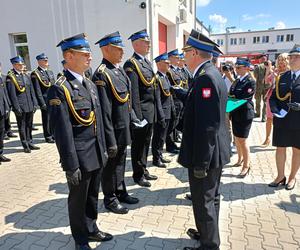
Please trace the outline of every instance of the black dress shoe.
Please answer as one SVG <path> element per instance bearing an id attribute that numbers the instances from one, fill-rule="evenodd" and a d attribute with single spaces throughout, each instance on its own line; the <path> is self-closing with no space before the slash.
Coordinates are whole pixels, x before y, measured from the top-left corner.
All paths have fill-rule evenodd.
<path id="1" fill-rule="evenodd" d="M 144 176 L 146 180 L 156 180 L 159 178 L 157 176 L 149 174 L 150 173 L 145 173 Z"/>
<path id="2" fill-rule="evenodd" d="M 128 204 L 137 204 L 139 201 L 139 199 L 131 196 L 129 195 L 122 197 L 118 197 L 118 200 L 121 202 Z"/>
<path id="3" fill-rule="evenodd" d="M 87 236 L 89 237 L 87 238 L 91 241 L 100 241 L 98 242 L 108 241 L 114 238 L 113 237 L 111 234 L 100 231 L 95 234 Z"/>
<path id="4" fill-rule="evenodd" d="M 39 129 L 34 126 L 32 126 L 32 130 L 37 131 Z"/>
<path id="5" fill-rule="evenodd" d="M 160 159 L 162 163 L 171 163 L 171 160 L 161 157 Z"/>
<path id="6" fill-rule="evenodd" d="M 12 132 L 7 132 L 7 136 L 12 138 L 16 138 L 18 136 Z"/>
<path id="7" fill-rule="evenodd" d="M 192 239 L 196 240 L 200 240 L 200 234 L 196 229 L 190 228 L 187 230 L 187 235 Z"/>
<path id="8" fill-rule="evenodd" d="M 162 163 L 159 159 L 158 161 L 153 161 L 153 165 L 158 167 L 161 168 L 166 168 L 167 167 L 166 164 Z"/>
<path id="9" fill-rule="evenodd" d="M 75 250 L 88 250 L 93 249 L 87 244 L 75 244 Z"/>
<path id="10" fill-rule="evenodd" d="M 296 184 L 296 178 L 293 183 L 289 182 L 286 184 L 285 189 L 288 190 L 293 190 Z"/>
<path id="11" fill-rule="evenodd" d="M 0 155 L 0 162 L 9 162 L 12 160 L 8 158 L 3 155 Z"/>
<path id="12" fill-rule="evenodd" d="M 111 202 L 110 204 L 106 205 L 105 204 L 105 208 L 109 210 L 114 213 L 119 214 L 127 214 L 129 210 L 124 206 L 122 205 L 118 202 Z"/>
<path id="13" fill-rule="evenodd" d="M 189 194 L 186 194 L 185 199 L 190 200 L 192 200 L 191 194 L 187 193 Z"/>
<path id="14" fill-rule="evenodd" d="M 6 140 L 10 140 L 10 139 L 7 134 L 5 134 L 3 139 Z"/>
<path id="15" fill-rule="evenodd" d="M 140 186 L 145 187 L 151 187 L 151 183 L 148 181 L 144 179 L 146 178 L 142 178 L 139 180 L 134 180 L 134 182 Z"/>
<path id="16" fill-rule="evenodd" d="M 32 144 L 29 144 L 29 148 L 32 150 L 38 150 L 41 148 Z"/>
<path id="17" fill-rule="evenodd" d="M 31 153 L 31 152 L 30 148 L 24 148 L 24 152 L 27 153 Z"/>
<path id="18" fill-rule="evenodd" d="M 166 149 L 167 152 L 174 154 L 178 154 L 179 153 L 179 149 Z"/>
<path id="19" fill-rule="evenodd" d="M 48 143 L 55 143 L 55 140 L 52 138 L 47 138 L 44 140 Z"/>
<path id="20" fill-rule="evenodd" d="M 286 177 L 283 178 L 283 179 L 278 182 L 274 182 L 274 181 L 267 185 L 270 187 L 277 187 L 283 185 L 287 184 L 286 183 Z"/>

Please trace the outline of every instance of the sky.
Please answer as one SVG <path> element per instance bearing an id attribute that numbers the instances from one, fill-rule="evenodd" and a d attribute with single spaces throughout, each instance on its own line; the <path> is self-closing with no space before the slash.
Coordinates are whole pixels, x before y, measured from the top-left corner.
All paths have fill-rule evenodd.
<path id="1" fill-rule="evenodd" d="M 300 28 L 300 0 L 250 0 L 246 1 L 240 0 L 197 0 L 197 18 L 208 28 L 210 24 L 213 33 L 224 33 L 227 27 L 236 27 L 235 29 L 231 29 L 230 32 L 235 32 L 265 30 L 273 27 L 278 29 L 287 28 Z"/>

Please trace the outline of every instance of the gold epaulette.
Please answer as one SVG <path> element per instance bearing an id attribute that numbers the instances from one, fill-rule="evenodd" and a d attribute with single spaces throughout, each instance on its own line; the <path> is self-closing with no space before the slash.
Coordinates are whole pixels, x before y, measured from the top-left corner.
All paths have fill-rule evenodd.
<path id="1" fill-rule="evenodd" d="M 72 114 L 76 121 L 80 124 L 84 126 L 89 126 L 94 123 L 96 122 L 95 114 L 94 111 L 91 111 L 89 117 L 90 118 L 85 119 L 81 117 L 80 116 L 76 111 L 73 103 L 71 97 L 70 93 L 66 86 L 64 84 L 65 80 L 66 82 L 66 78 L 65 76 L 61 76 L 56 82 L 55 84 L 56 84 L 63 88 L 67 103 Z"/>
<path id="2" fill-rule="evenodd" d="M 106 65 L 105 64 L 101 64 L 98 69 L 99 74 L 100 73 L 103 73 L 106 68 Z"/>
<path id="3" fill-rule="evenodd" d="M 281 76 L 282 75 L 280 75 L 276 77 L 276 81 L 275 86 L 276 96 L 278 100 L 283 101 L 284 101 L 291 97 L 291 91 L 290 91 L 283 97 L 280 96 L 279 91 L 279 83 Z"/>
<path id="4" fill-rule="evenodd" d="M 18 91 L 21 93 L 25 92 L 26 89 L 25 86 L 23 87 L 18 84 L 16 77 L 13 71 L 11 70 L 9 70 L 7 76 L 10 77 L 10 78 Z"/>
<path id="5" fill-rule="evenodd" d="M 55 85 L 62 86 L 66 80 L 66 77 L 63 75 L 61 76 L 56 80 Z"/>
<path id="6" fill-rule="evenodd" d="M 138 65 L 135 59 L 133 58 L 134 57 L 130 58 L 130 63 L 131 61 L 133 65 L 134 65 L 141 80 L 146 87 L 148 87 L 152 86 L 155 81 L 155 76 L 153 76 L 153 78 L 149 81 L 146 80 L 139 67 L 138 66 Z"/>
<path id="7" fill-rule="evenodd" d="M 44 87 L 49 88 L 51 86 L 51 82 L 48 83 L 48 84 L 44 81 L 41 79 L 40 72 L 39 74 L 37 67 L 33 72 L 37 77 L 39 81 Z"/>
<path id="8" fill-rule="evenodd" d="M 172 94 L 170 92 L 166 92 L 163 87 L 162 83 L 158 75 L 157 76 L 157 80 L 159 83 L 162 91 L 164 95 L 164 96 L 168 97 Z"/>
<path id="9" fill-rule="evenodd" d="M 112 92 L 115 98 L 121 103 L 126 103 L 129 99 L 129 93 L 123 98 L 119 95 L 115 88 L 114 83 L 113 85 L 112 80 L 109 74 L 105 71 L 107 65 L 103 64 L 99 66 L 98 72 L 102 73 L 107 79 L 111 87 Z M 104 81 L 96 81 L 95 84 L 101 86 L 105 86 Z"/>

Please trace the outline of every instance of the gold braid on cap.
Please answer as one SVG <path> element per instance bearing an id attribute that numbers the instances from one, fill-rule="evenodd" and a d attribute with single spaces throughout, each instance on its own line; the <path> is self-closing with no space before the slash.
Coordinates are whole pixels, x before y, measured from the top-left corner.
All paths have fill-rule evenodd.
<path id="1" fill-rule="evenodd" d="M 10 70 L 7 75 L 8 76 L 9 76 L 16 88 L 20 93 L 24 93 L 26 89 L 25 86 L 20 86 L 18 82 L 17 81 L 16 77 L 13 71 Z"/>
<path id="2" fill-rule="evenodd" d="M 100 72 L 104 74 L 108 80 L 109 84 L 111 85 L 111 89 L 114 96 L 120 103 L 126 103 L 129 99 L 129 93 L 127 93 L 127 95 L 123 98 L 118 94 L 113 83 L 112 82 L 110 75 L 106 72 L 105 73 L 105 68 L 107 68 L 102 66 L 102 64 L 99 68 L 98 72 Z"/>
<path id="3" fill-rule="evenodd" d="M 38 69 L 35 69 L 33 72 L 37 77 L 39 81 L 44 87 L 49 88 L 51 86 L 51 82 L 49 81 L 48 85 L 47 82 L 46 82 L 42 80 L 39 71 L 38 73 Z"/>
<path id="4" fill-rule="evenodd" d="M 175 86 L 183 87 L 183 82 L 181 79 L 179 83 L 177 83 L 174 79 L 172 75 L 172 72 L 170 70 L 168 71 L 171 77 L 172 81 L 173 82 Z"/>
<path id="5" fill-rule="evenodd" d="M 134 65 L 140 78 L 145 86 L 150 87 L 155 81 L 155 76 L 152 78 L 150 82 L 147 81 L 143 75 L 135 59 L 133 58 L 130 59 L 130 60 Z"/>
<path id="6" fill-rule="evenodd" d="M 278 100 L 283 101 L 284 101 L 291 97 L 291 92 L 289 92 L 283 97 L 280 96 L 279 91 L 279 86 L 280 76 L 277 76 L 276 79 L 275 88 L 276 92 L 276 96 Z"/>
<path id="7" fill-rule="evenodd" d="M 160 81 L 159 76 L 157 76 L 157 79 L 159 83 L 161 88 L 164 95 L 164 96 L 168 97 L 172 94 L 170 92 L 166 92 L 163 87 L 161 80 Z"/>
<path id="8" fill-rule="evenodd" d="M 70 110 L 73 115 L 73 116 L 78 123 L 84 126 L 89 126 L 94 123 L 96 122 L 95 114 L 94 111 L 91 111 L 88 119 L 85 119 L 81 117 L 80 116 L 76 111 L 74 106 L 72 102 L 70 93 L 66 86 L 63 85 L 66 79 L 65 76 L 62 76 L 56 81 L 59 82 L 61 87 L 63 88 L 66 99 Z"/>

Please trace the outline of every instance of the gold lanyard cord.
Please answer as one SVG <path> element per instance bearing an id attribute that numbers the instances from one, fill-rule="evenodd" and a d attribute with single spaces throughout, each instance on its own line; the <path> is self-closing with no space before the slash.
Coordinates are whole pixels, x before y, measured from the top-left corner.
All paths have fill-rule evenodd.
<path id="1" fill-rule="evenodd" d="M 145 86 L 150 87 L 155 81 L 155 76 L 152 78 L 150 82 L 147 81 L 143 75 L 134 58 L 131 58 L 130 61 L 134 64 L 138 74 L 142 81 Z"/>
<path id="2" fill-rule="evenodd" d="M 19 85 L 13 72 L 10 71 L 7 76 L 9 76 L 11 79 L 17 90 L 21 93 L 25 92 L 25 86 L 23 87 Z"/>
<path id="3" fill-rule="evenodd" d="M 37 69 L 35 70 L 34 71 L 34 72 L 37 77 L 39 81 L 44 87 L 49 88 L 51 85 L 50 81 L 48 84 L 44 81 L 42 80 L 38 72 L 37 73 Z"/>
<path id="4" fill-rule="evenodd" d="M 281 97 L 279 93 L 279 86 L 280 76 L 277 76 L 276 79 L 275 88 L 276 92 L 276 96 L 278 100 L 283 101 L 284 101 L 291 97 L 291 91 L 287 93 L 284 97 Z"/>

